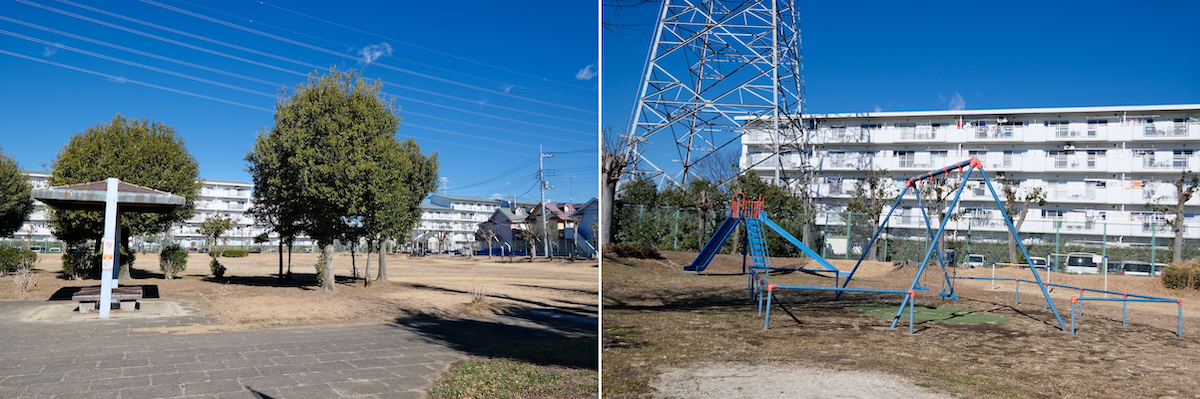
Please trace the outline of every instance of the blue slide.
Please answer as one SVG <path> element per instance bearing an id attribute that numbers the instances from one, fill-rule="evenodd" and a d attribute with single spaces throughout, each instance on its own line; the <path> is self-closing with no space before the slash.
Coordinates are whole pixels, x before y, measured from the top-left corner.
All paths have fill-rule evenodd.
<path id="1" fill-rule="evenodd" d="M 723 223 L 704 247 L 694 261 L 689 265 L 684 267 L 683 271 L 695 271 L 697 272 L 705 270 L 710 262 L 739 223 L 740 218 L 729 217 Z"/>
<path id="2" fill-rule="evenodd" d="M 840 276 L 848 276 L 849 273 L 840 271 L 832 265 L 826 260 L 814 251 L 805 245 L 777 224 L 772 221 L 764 213 L 759 217 L 766 225 L 775 231 L 799 249 L 826 269 L 832 272 L 836 272 Z"/>

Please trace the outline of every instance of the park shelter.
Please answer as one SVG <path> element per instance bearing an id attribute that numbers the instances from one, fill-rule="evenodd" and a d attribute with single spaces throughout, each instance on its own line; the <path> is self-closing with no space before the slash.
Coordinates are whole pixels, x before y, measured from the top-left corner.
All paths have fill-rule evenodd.
<path id="1" fill-rule="evenodd" d="M 36 189 L 32 192 L 33 199 L 40 201 L 48 206 L 64 210 L 105 211 L 101 281 L 100 318 L 109 318 L 112 289 L 118 285 L 118 273 L 114 265 L 119 265 L 120 250 L 116 250 L 120 235 L 120 212 L 173 213 L 186 205 L 186 199 L 182 196 L 129 183 L 123 182 L 116 178 L 109 178 L 103 181 Z"/>

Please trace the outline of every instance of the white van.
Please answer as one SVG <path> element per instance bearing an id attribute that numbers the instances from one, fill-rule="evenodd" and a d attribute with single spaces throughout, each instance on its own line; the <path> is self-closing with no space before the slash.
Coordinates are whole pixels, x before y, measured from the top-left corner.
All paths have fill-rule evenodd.
<path id="1" fill-rule="evenodd" d="M 984 267 L 986 264 L 986 259 L 984 255 L 978 254 L 968 254 L 964 262 L 964 266 L 969 267 Z"/>
<path id="2" fill-rule="evenodd" d="M 1029 265 L 1034 268 L 1038 270 L 1046 270 L 1047 266 L 1047 262 L 1046 258 L 1040 257 L 1030 257 Z"/>
<path id="3" fill-rule="evenodd" d="M 1100 267 L 1103 262 L 1103 257 L 1099 255 L 1091 253 L 1068 253 L 1065 272 L 1079 274 L 1100 274 Z"/>

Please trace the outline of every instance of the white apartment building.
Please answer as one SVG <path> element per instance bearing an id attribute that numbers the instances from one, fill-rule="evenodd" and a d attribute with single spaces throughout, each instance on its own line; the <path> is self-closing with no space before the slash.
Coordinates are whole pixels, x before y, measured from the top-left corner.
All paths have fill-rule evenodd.
<path id="1" fill-rule="evenodd" d="M 202 179 L 203 183 L 193 217 L 177 225 L 172 231 L 173 239 L 185 247 L 200 247 L 204 245 L 204 238 L 199 232 L 199 224 L 204 220 L 219 213 L 231 218 L 234 226 L 226 235 L 229 246 L 245 247 L 253 244 L 253 237 L 265 231 L 261 226 L 256 226 L 253 219 L 244 214 L 250 208 L 253 185 L 249 182 L 211 179 Z M 11 238 L 15 240 L 30 241 L 35 245 L 46 247 L 57 247 L 57 241 L 46 221 L 49 209 L 39 202 L 35 201 L 35 210 L 17 233 Z M 34 188 L 47 188 L 48 171 L 22 171 L 28 176 Z M 276 240 L 276 236 L 272 234 L 271 239 Z"/>
<path id="2" fill-rule="evenodd" d="M 475 234 L 479 224 L 487 221 L 497 209 L 510 203 L 508 200 L 498 200 L 482 198 L 434 194 L 430 196 L 426 202 L 422 204 L 422 220 L 413 233 L 413 236 L 422 238 L 432 250 L 475 250 Z M 538 204 L 535 202 L 516 201 L 520 205 L 530 206 Z M 445 243 L 439 240 L 440 234 L 445 234 Z"/>
<path id="3" fill-rule="evenodd" d="M 753 169 L 761 177 L 772 180 L 777 174 L 798 190 L 807 189 L 822 212 L 817 216 L 816 225 L 845 225 L 838 212 L 843 211 L 865 170 L 886 169 L 894 179 L 897 194 L 907 178 L 978 156 L 1000 196 L 1002 179 L 1019 183 L 1019 194 L 1037 186 L 1046 191 L 1046 206 L 1032 205 L 1021 234 L 1054 234 L 1085 242 L 1145 242 L 1153 237 L 1173 238 L 1173 229 L 1164 222 L 1169 216 L 1147 210 L 1147 203 L 1175 204 L 1176 189 L 1173 183 L 1184 171 L 1200 172 L 1200 104 L 1177 105 L 889 112 L 803 115 L 810 139 L 804 162 L 797 151 L 786 152 L 776 159 L 772 146 L 795 138 L 780 137 L 770 129 L 769 119 L 745 117 L 741 167 Z M 958 204 L 965 217 L 947 224 L 947 230 L 1003 233 L 1008 230 L 990 193 L 975 174 Z M 915 195 L 908 194 L 887 225 L 892 233 L 923 237 L 925 225 Z M 1185 238 L 1200 239 L 1200 194 L 1186 203 Z M 807 170 L 816 178 L 806 187 L 800 187 L 798 178 Z"/>

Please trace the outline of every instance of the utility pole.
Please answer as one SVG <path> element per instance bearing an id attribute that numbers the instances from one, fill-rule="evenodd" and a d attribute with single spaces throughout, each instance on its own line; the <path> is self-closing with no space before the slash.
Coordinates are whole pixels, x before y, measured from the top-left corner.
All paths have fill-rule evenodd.
<path id="1" fill-rule="evenodd" d="M 544 241 L 544 249 L 547 258 L 551 258 L 549 239 L 549 233 L 547 225 L 548 212 L 547 203 L 545 197 L 545 190 L 550 189 L 546 180 L 544 165 L 544 159 L 553 157 L 553 154 L 545 153 L 541 151 L 541 147 L 539 144 L 539 177 L 541 190 L 542 222 Z"/>

